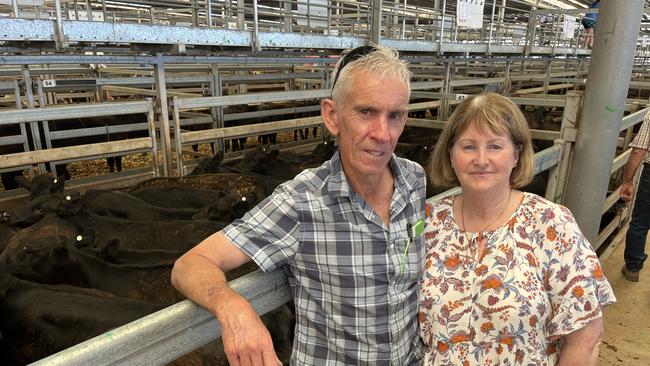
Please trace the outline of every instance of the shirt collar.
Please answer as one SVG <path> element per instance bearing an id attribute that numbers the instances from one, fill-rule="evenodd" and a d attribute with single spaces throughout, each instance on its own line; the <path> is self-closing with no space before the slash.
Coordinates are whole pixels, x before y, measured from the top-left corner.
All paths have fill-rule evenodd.
<path id="1" fill-rule="evenodd" d="M 327 185 L 327 189 L 331 197 L 347 197 L 354 198 L 357 193 L 353 191 L 343 170 L 339 150 L 337 150 L 330 161 L 331 176 Z M 394 178 L 394 187 L 400 197 L 409 197 L 409 193 L 417 189 L 415 185 L 418 179 L 414 173 L 409 171 L 398 159 L 396 155 L 393 153 L 389 162 Z"/>

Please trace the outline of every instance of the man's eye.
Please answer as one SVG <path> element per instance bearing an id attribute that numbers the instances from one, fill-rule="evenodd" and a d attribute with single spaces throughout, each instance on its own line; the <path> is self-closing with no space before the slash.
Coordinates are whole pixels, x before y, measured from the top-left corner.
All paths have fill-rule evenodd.
<path id="1" fill-rule="evenodd" d="M 389 116 L 390 119 L 395 120 L 401 120 L 402 116 L 402 113 L 390 113 Z"/>

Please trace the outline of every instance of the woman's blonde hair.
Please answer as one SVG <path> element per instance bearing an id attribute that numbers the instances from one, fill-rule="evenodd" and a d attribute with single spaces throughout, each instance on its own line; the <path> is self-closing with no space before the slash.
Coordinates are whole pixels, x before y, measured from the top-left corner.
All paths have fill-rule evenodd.
<path id="1" fill-rule="evenodd" d="M 460 135 L 471 125 L 476 126 L 479 131 L 490 131 L 498 135 L 509 135 L 519 156 L 518 161 L 511 174 L 510 179 L 511 186 L 515 188 L 523 187 L 532 180 L 534 171 L 534 156 L 531 137 L 527 121 L 517 105 L 505 97 L 494 93 L 485 92 L 480 94 L 471 96 L 464 100 L 453 112 L 445 126 L 432 154 L 427 174 L 430 180 L 434 185 L 443 187 L 458 185 L 459 181 L 451 164 L 451 149 Z"/>

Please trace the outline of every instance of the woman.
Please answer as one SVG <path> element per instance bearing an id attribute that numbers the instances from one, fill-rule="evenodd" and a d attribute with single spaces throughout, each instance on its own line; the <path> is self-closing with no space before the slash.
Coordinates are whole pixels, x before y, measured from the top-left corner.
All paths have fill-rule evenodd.
<path id="1" fill-rule="evenodd" d="M 420 314 L 421 336 L 427 348 L 425 365 L 543 365 L 566 364 L 596 365 L 602 329 L 602 306 L 615 301 L 611 287 L 603 276 L 597 257 L 568 210 L 536 195 L 516 190 L 531 181 L 533 173 L 533 155 L 527 122 L 516 105 L 506 98 L 491 92 L 470 97 L 458 106 L 450 118 L 435 148 L 428 174 L 435 185 L 461 185 L 463 193 L 427 206 L 425 237 L 427 251 L 425 272 L 420 282 Z"/>

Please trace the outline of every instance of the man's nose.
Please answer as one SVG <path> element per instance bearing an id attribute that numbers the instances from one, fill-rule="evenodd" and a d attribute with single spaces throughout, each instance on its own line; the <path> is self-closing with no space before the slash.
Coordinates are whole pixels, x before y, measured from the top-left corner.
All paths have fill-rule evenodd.
<path id="1" fill-rule="evenodd" d="M 371 129 L 370 133 L 371 137 L 379 142 L 388 142 L 390 139 L 388 123 L 388 119 L 386 115 L 381 114 L 372 122 Z"/>

